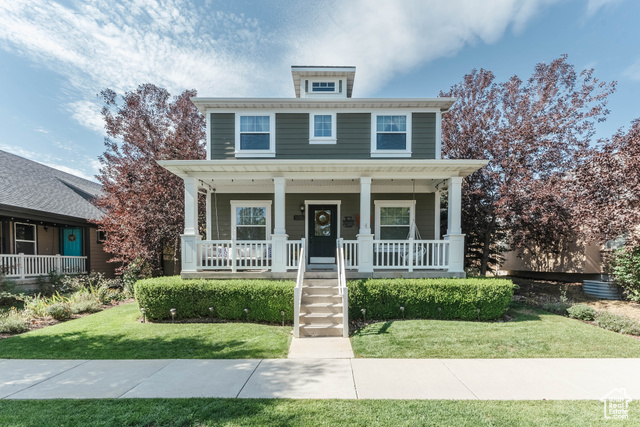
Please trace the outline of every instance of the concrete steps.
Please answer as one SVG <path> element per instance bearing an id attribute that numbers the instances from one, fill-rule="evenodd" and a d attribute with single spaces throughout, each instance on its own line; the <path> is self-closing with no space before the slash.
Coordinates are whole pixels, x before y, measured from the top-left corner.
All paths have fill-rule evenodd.
<path id="1" fill-rule="evenodd" d="M 299 331 L 301 337 L 339 337 L 343 335 L 343 314 L 342 297 L 339 292 L 338 281 L 335 273 L 306 273 L 302 288 L 301 303 L 299 321 L 300 326 Z"/>

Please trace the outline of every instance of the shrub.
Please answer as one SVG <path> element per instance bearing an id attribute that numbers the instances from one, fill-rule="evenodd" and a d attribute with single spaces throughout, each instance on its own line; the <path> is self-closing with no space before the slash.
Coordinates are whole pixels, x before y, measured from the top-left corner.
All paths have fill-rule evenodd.
<path id="1" fill-rule="evenodd" d="M 598 313 L 595 319 L 595 323 L 602 328 L 613 331 L 634 335 L 640 335 L 640 324 L 636 321 L 625 316 L 613 314 L 605 311 Z"/>
<path id="2" fill-rule="evenodd" d="M 610 268 L 616 283 L 624 289 L 627 299 L 635 301 L 640 301 L 640 247 L 634 248 L 623 248 L 615 252 L 609 263 Z"/>
<path id="3" fill-rule="evenodd" d="M 593 321 L 597 315 L 597 311 L 593 308 L 587 305 L 583 304 L 579 304 L 570 307 L 566 310 L 570 317 L 586 321 Z"/>
<path id="4" fill-rule="evenodd" d="M 95 296 L 90 293 L 86 291 L 79 291 L 69 297 L 68 302 L 70 309 L 73 314 L 88 313 L 94 313 L 102 310 L 102 306 L 99 301 Z"/>
<path id="5" fill-rule="evenodd" d="M 8 313 L 0 314 L 0 333 L 10 333 L 10 334 L 26 332 L 29 328 L 25 319 L 21 317 L 15 309 L 11 309 Z"/>
<path id="6" fill-rule="evenodd" d="M 572 306 L 568 302 L 560 301 L 548 301 L 542 303 L 541 307 L 545 310 L 559 315 L 566 315 L 568 310 Z"/>
<path id="7" fill-rule="evenodd" d="M 469 320 L 474 319 L 494 319 L 503 315 L 513 296 L 514 285 L 511 281 L 503 279 L 481 279 L 373 279 L 350 281 L 348 285 L 349 291 L 349 314 L 351 319 L 362 318 L 361 308 L 366 308 L 366 318 L 380 320 L 401 318 L 400 306 L 405 307 L 404 314 L 406 318 L 457 319 Z"/>
<path id="8" fill-rule="evenodd" d="M 176 276 L 146 279 L 136 282 L 134 286 L 136 299 L 140 307 L 146 308 L 146 317 L 151 320 L 170 319 L 170 309 L 176 308 L 176 318 L 212 317 L 209 307 L 214 307 L 213 317 L 228 320 L 248 320 L 274 323 L 282 321 L 281 311 L 285 311 L 285 321 L 293 322 L 293 297 L 294 283 L 290 281 L 250 280 L 184 280 Z M 244 312 L 245 307 L 249 309 L 248 314 Z"/>
<path id="9" fill-rule="evenodd" d="M 60 321 L 65 321 L 71 319 L 72 313 L 69 304 L 65 303 L 56 303 L 50 305 L 46 307 L 46 313 L 53 318 Z"/>

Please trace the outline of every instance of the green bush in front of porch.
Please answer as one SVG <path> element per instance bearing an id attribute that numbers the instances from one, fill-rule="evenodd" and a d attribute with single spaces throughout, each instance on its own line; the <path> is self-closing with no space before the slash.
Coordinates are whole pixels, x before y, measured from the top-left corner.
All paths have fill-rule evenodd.
<path id="1" fill-rule="evenodd" d="M 224 320 L 243 320 L 273 323 L 280 323 L 283 319 L 281 312 L 284 311 L 284 320 L 289 323 L 293 322 L 294 281 L 257 280 L 239 279 L 232 280 L 182 279 L 178 276 L 140 280 L 134 284 L 135 297 L 140 307 L 145 307 L 147 318 L 151 320 L 171 319 L 170 309 L 176 309 L 176 319 L 185 318 L 204 318 L 211 317 Z M 213 306 L 213 313 L 209 308 Z"/>
<path id="2" fill-rule="evenodd" d="M 513 297 L 514 285 L 510 280 L 500 279 L 374 279 L 356 280 L 348 282 L 349 296 L 349 314 L 351 319 L 363 319 L 362 309 L 366 310 L 366 319 L 380 320 L 397 319 L 404 317 L 408 319 L 437 319 L 486 320 L 495 319 L 503 315 Z M 404 306 L 404 314 L 399 308 Z"/>

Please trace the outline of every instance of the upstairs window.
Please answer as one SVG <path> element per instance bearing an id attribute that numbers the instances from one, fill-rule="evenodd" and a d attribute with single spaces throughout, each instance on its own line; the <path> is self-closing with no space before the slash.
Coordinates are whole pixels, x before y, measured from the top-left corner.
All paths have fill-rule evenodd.
<path id="1" fill-rule="evenodd" d="M 236 124 L 236 156 L 258 157 L 263 156 L 275 156 L 274 140 L 275 114 L 262 114 L 260 115 L 239 115 Z"/>
<path id="2" fill-rule="evenodd" d="M 310 133 L 309 140 L 311 144 L 336 144 L 336 115 L 334 114 L 322 112 L 323 113 L 310 113 Z"/>
<path id="3" fill-rule="evenodd" d="M 372 156 L 389 157 L 411 157 L 411 142 L 410 135 L 411 117 L 408 113 L 407 115 L 374 115 L 374 120 L 372 120 Z"/>
<path id="4" fill-rule="evenodd" d="M 335 82 L 312 82 L 312 92 L 335 92 L 335 86 L 336 86 Z"/>

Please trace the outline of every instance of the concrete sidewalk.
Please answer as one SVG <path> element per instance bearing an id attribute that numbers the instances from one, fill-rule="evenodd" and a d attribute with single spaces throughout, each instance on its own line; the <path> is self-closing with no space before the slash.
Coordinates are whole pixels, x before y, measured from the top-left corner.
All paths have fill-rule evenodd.
<path id="1" fill-rule="evenodd" d="M 0 398 L 14 399 L 87 398 L 152 398 L 156 397 L 179 398 L 192 397 L 350 399 L 394 399 L 573 400 L 577 399 L 598 400 L 615 389 L 624 389 L 631 399 L 640 399 L 640 359 L 285 359 L 239 360 L 17 360 L 2 359 L 0 363 Z"/>

